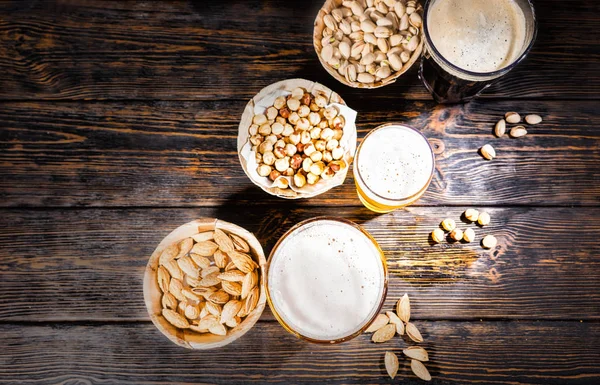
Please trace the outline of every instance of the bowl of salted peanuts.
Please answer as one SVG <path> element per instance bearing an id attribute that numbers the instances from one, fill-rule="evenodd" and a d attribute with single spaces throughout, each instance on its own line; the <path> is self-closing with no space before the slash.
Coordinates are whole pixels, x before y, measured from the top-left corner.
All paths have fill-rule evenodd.
<path id="1" fill-rule="evenodd" d="M 327 72 L 340 82 L 348 86 L 358 88 L 377 88 L 393 83 L 417 61 L 421 54 L 423 46 L 422 31 L 422 6 L 415 0 L 326 0 L 314 22 L 313 44 L 319 60 Z"/>
<path id="2" fill-rule="evenodd" d="M 275 83 L 264 88 L 247 103 L 239 125 L 237 146 L 240 162 L 245 172 L 252 182 L 270 194 L 287 199 L 307 198 L 315 196 L 343 183 L 356 150 L 357 133 L 355 123 L 357 113 L 348 107 L 340 96 L 328 88 L 318 83 L 302 79 L 290 79 Z"/>

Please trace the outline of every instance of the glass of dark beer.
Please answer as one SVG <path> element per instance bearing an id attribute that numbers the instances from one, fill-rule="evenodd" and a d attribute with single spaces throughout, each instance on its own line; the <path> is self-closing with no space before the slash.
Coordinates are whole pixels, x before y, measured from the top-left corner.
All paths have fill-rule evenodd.
<path id="1" fill-rule="evenodd" d="M 513 68 L 525 58 L 533 45 L 537 32 L 537 21 L 532 3 L 528 0 L 427 0 L 424 7 L 423 28 L 425 47 L 419 70 L 419 77 L 438 103 L 456 103 L 467 102 L 478 95 Z"/>

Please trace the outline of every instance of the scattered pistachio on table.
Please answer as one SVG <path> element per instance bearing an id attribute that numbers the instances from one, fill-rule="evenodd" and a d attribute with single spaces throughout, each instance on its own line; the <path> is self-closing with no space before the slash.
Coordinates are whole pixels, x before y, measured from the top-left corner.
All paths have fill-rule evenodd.
<path id="1" fill-rule="evenodd" d="M 322 32 L 320 56 L 325 63 L 334 69 L 350 83 L 372 84 L 387 78 L 402 70 L 421 44 L 422 7 L 417 1 L 411 0 L 405 2 L 398 0 L 350 1 L 344 0 L 339 7 L 333 9 L 323 17 L 324 28 Z"/>
<path id="2" fill-rule="evenodd" d="M 489 144 L 485 144 L 484 146 L 480 148 L 480 152 L 483 157 L 488 160 L 492 160 L 496 155 L 496 153 L 493 147 Z"/>

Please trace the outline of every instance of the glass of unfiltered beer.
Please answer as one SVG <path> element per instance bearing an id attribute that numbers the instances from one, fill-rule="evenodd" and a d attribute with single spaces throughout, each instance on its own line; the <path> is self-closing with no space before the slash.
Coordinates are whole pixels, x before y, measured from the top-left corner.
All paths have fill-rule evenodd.
<path id="1" fill-rule="evenodd" d="M 529 0 L 427 0 L 424 8 L 423 27 L 425 46 L 418 75 L 438 103 L 453 103 L 466 102 L 475 97 L 523 60 L 533 45 L 537 30 L 537 24 L 534 9 Z"/>
<path id="2" fill-rule="evenodd" d="M 366 135 L 357 150 L 354 162 L 353 172 L 358 195 L 362 203 L 369 209 L 375 212 L 384 213 L 412 204 L 423 195 L 432 180 L 435 164 L 433 151 L 426 138 L 416 129 L 400 123 L 389 123 L 378 127 Z"/>

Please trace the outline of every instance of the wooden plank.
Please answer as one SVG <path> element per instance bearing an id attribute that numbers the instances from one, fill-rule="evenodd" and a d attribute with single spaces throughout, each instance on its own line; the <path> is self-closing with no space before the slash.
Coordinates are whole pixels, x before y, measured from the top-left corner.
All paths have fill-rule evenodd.
<path id="1" fill-rule="evenodd" d="M 29 326 L 0 324 L 4 344 L 0 354 L 0 383 L 38 384 L 83 382 L 88 383 L 150 384 L 172 382 L 183 384 L 208 383 L 230 384 L 235 383 L 335 383 L 392 383 L 386 374 L 383 361 L 384 351 L 391 350 L 399 354 L 401 367 L 394 383 L 399 380 L 404 384 L 423 384 L 410 372 L 410 362 L 402 357 L 401 349 L 408 345 L 400 339 L 377 345 L 370 342 L 368 334 L 346 343 L 326 346 L 299 341 L 274 322 L 259 322 L 248 334 L 227 347 L 206 351 L 189 351 L 172 344 L 149 323 L 138 324 Z M 600 380 L 600 358 L 598 347 L 600 340 L 600 324 L 572 322 L 433 322 L 415 321 L 426 339 L 422 346 L 429 351 L 430 361 L 426 363 L 433 378 L 430 384 L 597 384 Z"/>
<path id="2" fill-rule="evenodd" d="M 0 8 L 0 86 L 2 99 L 161 99 L 198 100 L 235 98 L 248 99 L 261 88 L 275 81 L 287 78 L 304 77 L 321 82 L 356 98 L 368 97 L 394 102 L 401 98 L 431 100 L 429 95 L 418 79 L 415 66 L 393 86 L 370 92 L 350 89 L 340 85 L 321 68 L 312 45 L 313 20 L 322 2 L 260 0 L 185 2 L 137 2 L 85 1 L 41 2 L 20 0 L 1 2 Z M 546 0 L 535 3 L 540 25 L 538 39 L 527 60 L 486 93 L 485 97 L 520 98 L 597 98 L 600 94 L 600 77 L 596 68 L 599 60 L 599 3 L 582 0 L 572 1 Z"/>
<path id="3" fill-rule="evenodd" d="M 344 207 L 304 208 L 282 203 L 272 207 L 234 206 L 192 209 L 96 210 L 1 210 L 0 216 L 0 320 L 16 322 L 148 320 L 142 293 L 143 272 L 149 256 L 161 239 L 177 226 L 199 217 L 215 217 L 235 223 L 255 233 L 267 254 L 280 236 L 297 222 L 318 215 L 340 216 L 361 224 L 375 237 L 386 254 L 391 273 L 386 308 L 393 308 L 396 300 L 406 292 L 413 297 L 413 316 L 418 319 L 445 320 L 513 319 L 554 320 L 600 320 L 600 283 L 599 208 L 487 208 L 492 220 L 490 226 L 476 229 L 477 243 L 430 245 L 429 234 L 445 216 L 458 219 L 464 208 L 416 207 L 377 216 L 363 208 Z M 478 241 L 486 234 L 495 234 L 500 245 L 493 251 L 482 250 Z M 459 221 L 459 228 L 474 227 Z M 272 314 L 265 312 L 263 319 L 272 319 Z"/>
<path id="4" fill-rule="evenodd" d="M 242 170 L 236 152 L 237 126 L 245 101 L 219 101 L 215 102 L 161 102 L 124 104 L 71 102 L 55 104 L 28 102 L 0 104 L 0 206 L 209 206 L 231 202 L 275 204 L 280 203 L 253 185 Z M 430 102 L 402 101 L 381 105 L 374 101 L 349 100 L 349 106 L 359 109 L 358 126 L 361 139 L 369 130 L 385 122 L 398 121 L 413 124 L 428 137 L 436 153 L 437 168 L 433 181 L 418 205 L 510 204 L 525 205 L 597 206 L 600 202 L 600 151 L 599 118 L 596 102 L 475 102 L 461 106 L 443 107 Z M 539 113 L 546 119 L 540 125 L 528 128 L 530 133 L 522 139 L 496 138 L 490 133 L 496 121 L 507 111 Z M 297 203 L 301 205 L 359 205 L 351 174 L 345 184 L 319 197 Z M 476 151 L 488 141 L 497 149 L 498 157 L 490 162 L 484 160 Z"/>

